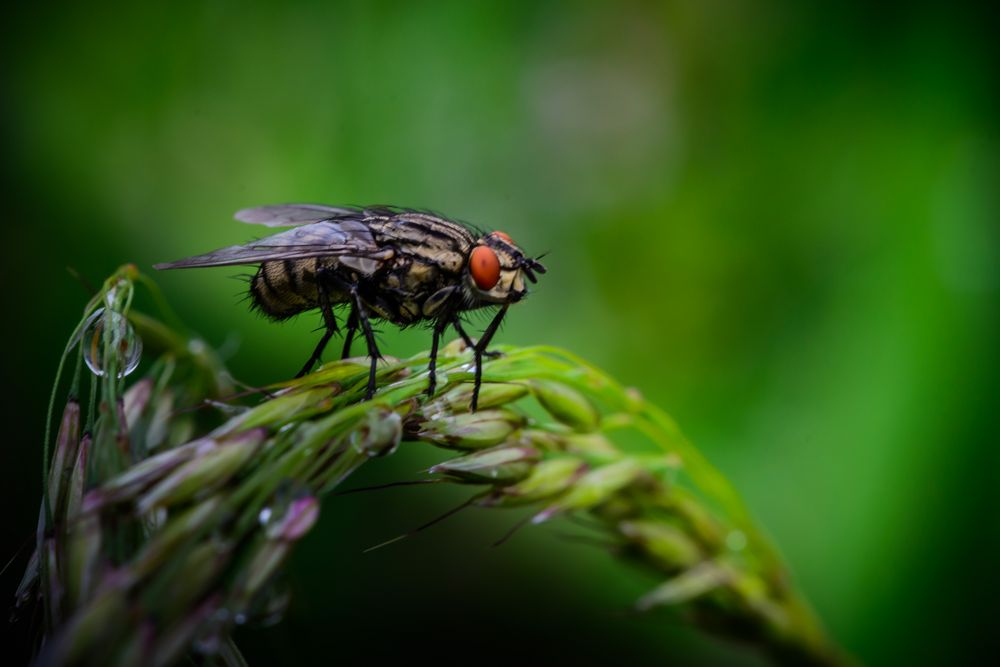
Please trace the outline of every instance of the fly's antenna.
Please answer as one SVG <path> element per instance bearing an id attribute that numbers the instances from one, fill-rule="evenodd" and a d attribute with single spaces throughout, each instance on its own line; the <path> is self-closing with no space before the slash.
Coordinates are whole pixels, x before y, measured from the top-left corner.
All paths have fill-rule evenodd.
<path id="1" fill-rule="evenodd" d="M 536 259 L 522 256 L 519 262 L 519 268 L 523 271 L 530 282 L 537 283 L 537 277 L 535 276 L 535 272 L 542 274 L 546 273 L 546 267 L 536 260 L 544 256 L 548 253 L 544 253 Z"/>

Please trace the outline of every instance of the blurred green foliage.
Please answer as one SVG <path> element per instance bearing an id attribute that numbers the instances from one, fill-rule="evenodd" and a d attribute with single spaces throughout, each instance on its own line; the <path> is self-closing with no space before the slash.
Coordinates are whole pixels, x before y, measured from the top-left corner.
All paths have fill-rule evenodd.
<path id="1" fill-rule="evenodd" d="M 11 517 L 2 542 L 11 555 L 34 527 L 44 406 L 58 356 L 86 298 L 64 266 L 95 284 L 125 260 L 148 265 L 246 240 L 257 231 L 229 220 L 238 207 L 287 201 L 423 206 L 509 233 L 528 251 L 546 252 L 549 271 L 529 300 L 513 309 L 499 340 L 513 344 L 556 343 L 590 359 L 673 413 L 687 433 L 736 484 L 785 552 L 805 590 L 840 641 L 870 664 L 941 664 L 972 650 L 990 631 L 989 573 L 996 543 L 993 496 L 1000 290 L 997 106 L 990 14 L 933 4 L 897 9 L 862 3 L 689 2 L 279 3 L 45 3 L 9 9 L 2 28 L 4 224 L 5 375 L 18 397 L 4 402 L 8 432 L 0 471 Z M 625 654 L 637 660 L 713 664 L 746 658 L 681 630 L 660 614 L 636 619 L 615 614 L 650 583 L 642 572 L 624 579 L 597 549 L 589 558 L 561 547 L 553 530 L 525 530 L 500 550 L 487 546 L 517 518 L 467 513 L 418 538 L 363 556 L 360 549 L 417 525 L 445 507 L 418 487 L 333 501 L 292 565 L 293 608 L 284 624 L 240 638 L 251 660 L 345 655 L 380 657 L 420 650 L 493 659 L 554 655 L 592 665 Z M 187 324 L 231 352 L 230 367 L 245 382 L 264 383 L 292 374 L 311 349 L 318 317 L 274 327 L 237 303 L 245 287 L 221 269 L 164 275 L 160 282 Z M 403 478 L 435 458 L 421 449 L 365 471 L 370 483 Z M 383 329 L 384 350 L 403 357 L 429 346 L 429 334 Z M 546 599 L 525 605 L 524 591 L 546 590 Z"/>

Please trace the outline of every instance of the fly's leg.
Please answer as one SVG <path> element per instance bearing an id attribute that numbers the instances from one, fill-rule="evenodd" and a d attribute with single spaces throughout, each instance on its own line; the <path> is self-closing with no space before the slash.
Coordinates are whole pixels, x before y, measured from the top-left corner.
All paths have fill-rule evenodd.
<path id="1" fill-rule="evenodd" d="M 357 316 L 365 336 L 370 360 L 370 368 L 367 388 L 365 396 L 365 400 L 370 400 L 375 393 L 377 361 L 380 355 L 375 340 L 368 316 L 361 301 L 356 285 L 350 285 L 350 292 L 353 304 L 353 309 Z"/>
<path id="2" fill-rule="evenodd" d="M 429 365 L 429 385 L 426 393 L 429 397 L 434 395 L 437 383 L 436 372 L 436 360 L 438 351 L 439 341 L 442 334 L 448 323 L 448 319 L 442 319 L 434 324 L 432 342 Z"/>
<path id="3" fill-rule="evenodd" d="M 477 408 L 479 392 L 480 391 L 482 370 L 482 357 L 487 346 L 499 327 L 506 313 L 508 306 L 504 305 L 494 317 L 476 345 L 474 346 L 475 364 L 475 375 L 474 388 L 471 403 L 471 411 L 475 412 Z"/>
<path id="4" fill-rule="evenodd" d="M 463 340 L 467 347 L 471 349 L 475 347 L 475 344 L 465 331 L 458 317 L 455 317 L 452 322 L 453 326 Z"/>
<path id="5" fill-rule="evenodd" d="M 346 324 L 347 329 L 342 352 L 341 359 L 345 359 L 349 357 L 353 338 L 358 328 L 358 318 L 355 310 L 353 304 Z"/>
<path id="6" fill-rule="evenodd" d="M 473 349 L 476 347 L 476 343 L 470 338 L 463 328 L 459 319 L 455 317 L 452 322 L 453 326 L 460 336 L 468 348 Z M 496 358 L 502 356 L 502 353 L 497 351 L 490 351 L 484 350 L 483 355 L 489 358 Z"/>
<path id="7" fill-rule="evenodd" d="M 326 330 L 312 354 L 306 363 L 295 377 L 298 378 L 303 376 L 311 370 L 314 365 L 318 362 L 326 346 L 330 339 L 338 330 L 335 318 L 333 314 L 326 286 L 321 274 L 317 283 L 320 307 L 325 322 Z"/>

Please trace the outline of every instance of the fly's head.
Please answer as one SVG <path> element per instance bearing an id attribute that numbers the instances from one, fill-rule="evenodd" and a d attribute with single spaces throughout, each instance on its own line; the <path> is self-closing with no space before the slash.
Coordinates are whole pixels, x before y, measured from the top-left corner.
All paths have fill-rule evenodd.
<path id="1" fill-rule="evenodd" d="M 545 267 L 536 260 L 525 255 L 509 236 L 503 232 L 495 231 L 479 238 L 468 257 L 465 273 L 465 289 L 470 301 L 477 303 L 510 304 L 522 300 L 527 294 L 526 281 L 534 283 L 538 280 L 536 274 L 546 273 Z"/>

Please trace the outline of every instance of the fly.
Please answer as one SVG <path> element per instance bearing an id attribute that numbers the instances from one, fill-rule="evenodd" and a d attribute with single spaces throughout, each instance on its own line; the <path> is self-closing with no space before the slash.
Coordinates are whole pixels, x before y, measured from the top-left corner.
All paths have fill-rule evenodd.
<path id="1" fill-rule="evenodd" d="M 249 285 L 253 306 L 271 319 L 280 321 L 309 310 L 320 309 L 326 331 L 296 378 L 312 370 L 332 336 L 340 331 L 333 307 L 347 305 L 342 359 L 349 356 L 352 342 L 359 329 L 364 337 L 370 362 L 366 401 L 375 393 L 376 362 L 380 355 L 370 321 L 384 320 L 399 326 L 428 323 L 433 332 L 427 394 L 433 395 L 436 388 L 436 359 L 441 336 L 450 325 L 474 351 L 475 377 L 471 408 L 476 410 L 481 382 L 482 357 L 510 306 L 528 295 L 525 281 L 536 282 L 536 273 L 546 273 L 543 265 L 523 253 L 507 234 L 498 231 L 477 235 L 461 224 L 430 213 L 395 207 L 337 207 L 309 204 L 285 204 L 244 209 L 235 214 L 237 220 L 274 227 L 293 227 L 262 239 L 155 266 L 164 269 L 241 265 L 259 265 Z M 499 308 L 477 343 L 464 331 L 461 318 L 466 312 L 489 307 Z"/>

